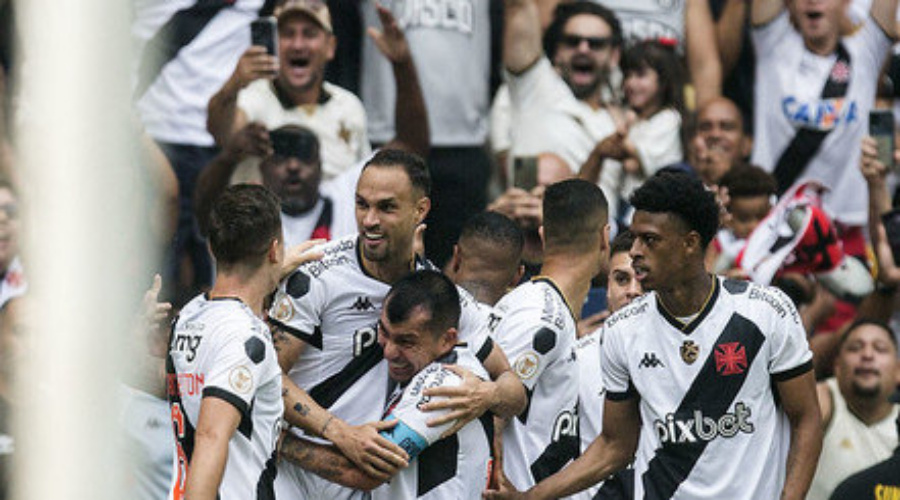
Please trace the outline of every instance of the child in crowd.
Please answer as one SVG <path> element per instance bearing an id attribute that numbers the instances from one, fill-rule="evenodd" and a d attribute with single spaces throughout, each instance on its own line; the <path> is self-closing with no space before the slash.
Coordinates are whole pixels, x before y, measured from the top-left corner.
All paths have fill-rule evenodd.
<path id="1" fill-rule="evenodd" d="M 620 189 L 624 200 L 647 178 L 665 166 L 682 161 L 683 156 L 681 134 L 683 103 L 683 80 L 680 66 L 673 49 L 656 41 L 645 41 L 637 44 L 625 52 L 622 67 L 624 75 L 624 95 L 629 109 L 627 113 L 628 131 L 625 143 L 626 157 L 623 161 L 624 179 Z"/>
<path id="2" fill-rule="evenodd" d="M 772 176 L 759 167 L 745 164 L 732 167 L 721 179 L 720 187 L 727 195 L 727 209 L 730 216 L 724 227 L 719 231 L 708 251 L 707 263 L 712 265 L 713 271 L 718 274 L 743 275 L 734 265 L 736 257 L 753 231 L 768 214 L 773 206 L 777 188 L 775 180 Z"/>

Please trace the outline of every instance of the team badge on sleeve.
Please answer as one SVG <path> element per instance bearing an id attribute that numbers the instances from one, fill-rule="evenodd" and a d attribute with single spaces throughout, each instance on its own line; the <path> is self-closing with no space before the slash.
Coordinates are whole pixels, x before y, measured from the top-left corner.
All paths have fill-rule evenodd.
<path id="1" fill-rule="evenodd" d="M 253 386 L 253 379 L 250 370 L 244 366 L 239 366 L 231 370 L 229 377 L 229 382 L 232 388 L 239 394 L 245 394 L 249 393 Z"/>
<path id="2" fill-rule="evenodd" d="M 280 322 L 287 322 L 294 316 L 294 310 L 291 299 L 288 295 L 282 295 L 276 304 L 274 310 L 273 318 Z"/>
<path id="3" fill-rule="evenodd" d="M 690 340 L 685 340 L 680 349 L 680 353 L 682 358 L 684 362 L 690 365 L 694 363 L 698 359 L 699 355 L 699 346 L 694 342 Z"/>
<path id="4" fill-rule="evenodd" d="M 514 368 L 515 372 L 520 379 L 525 380 L 529 379 L 534 376 L 539 366 L 539 357 L 533 352 L 529 351 L 518 357 L 514 364 Z"/>

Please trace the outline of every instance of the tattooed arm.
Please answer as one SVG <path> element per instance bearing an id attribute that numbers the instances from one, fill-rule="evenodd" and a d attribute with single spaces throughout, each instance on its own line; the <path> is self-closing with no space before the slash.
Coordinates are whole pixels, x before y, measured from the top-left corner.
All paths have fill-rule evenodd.
<path id="1" fill-rule="evenodd" d="M 335 448 L 331 446 L 314 443 L 289 434 L 284 438 L 279 451 L 279 455 L 304 469 L 312 472 L 329 481 L 348 487 L 361 490 L 370 490 L 380 485 L 383 481 L 377 480 L 365 474 Z"/>
<path id="2" fill-rule="evenodd" d="M 285 410 L 284 417 L 290 424 L 301 428 L 310 435 L 323 437 L 334 443 L 340 451 L 364 472 L 373 478 L 383 481 L 387 480 L 399 470 L 407 465 L 407 455 L 403 450 L 380 435 L 378 431 L 395 426 L 396 422 L 376 422 L 353 426 L 330 413 L 310 397 L 308 393 L 296 385 L 287 375 L 283 375 L 283 396 Z M 297 361 L 306 345 L 302 340 L 286 332 L 276 325 L 271 325 L 274 345 L 283 374 L 287 374 Z"/>

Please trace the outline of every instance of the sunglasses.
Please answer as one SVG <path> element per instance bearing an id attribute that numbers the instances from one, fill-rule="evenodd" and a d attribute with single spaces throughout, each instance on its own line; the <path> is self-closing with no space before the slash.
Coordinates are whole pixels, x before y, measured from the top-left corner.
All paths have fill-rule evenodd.
<path id="1" fill-rule="evenodd" d="M 597 51 L 605 49 L 611 46 L 613 41 L 612 37 L 586 37 L 578 35 L 567 34 L 563 34 L 560 39 L 560 42 L 568 48 L 578 48 L 583 42 L 587 42 L 588 46 L 591 50 Z"/>

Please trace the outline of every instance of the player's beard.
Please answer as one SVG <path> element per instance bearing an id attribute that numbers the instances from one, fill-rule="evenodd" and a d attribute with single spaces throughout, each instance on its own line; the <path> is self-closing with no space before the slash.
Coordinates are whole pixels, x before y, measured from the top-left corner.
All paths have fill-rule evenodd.
<path id="1" fill-rule="evenodd" d="M 877 385 L 866 387 L 867 386 L 862 386 L 856 382 L 852 382 L 851 388 L 854 394 L 858 397 L 866 399 L 874 399 L 880 397 L 881 393 L 880 387 Z"/>

